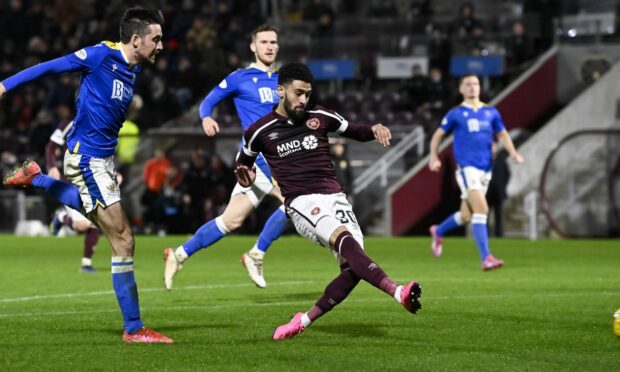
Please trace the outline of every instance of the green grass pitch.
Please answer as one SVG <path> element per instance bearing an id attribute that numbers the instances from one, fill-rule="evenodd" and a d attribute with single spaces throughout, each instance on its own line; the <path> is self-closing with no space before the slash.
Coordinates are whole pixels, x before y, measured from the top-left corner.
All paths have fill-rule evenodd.
<path id="1" fill-rule="evenodd" d="M 347 300 L 295 338 L 282 341 L 270 340 L 275 327 L 289 320 L 294 312 L 308 309 L 339 270 L 332 255 L 324 249 L 296 236 L 280 238 L 267 255 L 265 270 L 267 289 L 253 287 L 239 261 L 240 255 L 254 243 L 254 237 L 231 236 L 192 257 L 178 275 L 172 292 L 164 291 L 162 249 L 182 243 L 186 237 L 137 237 L 136 269 L 143 319 L 147 325 L 175 339 L 175 345 L 126 345 L 121 342 L 122 319 L 112 289 L 109 267 L 110 251 L 103 238 L 94 259 L 98 274 L 82 274 L 78 272 L 83 237 L 59 238 L 21 238 L 0 235 L 0 369 L 6 371 L 29 370 L 163 370 L 366 371 L 517 370 L 540 371 L 564 370 L 585 371 L 613 371 L 620 367 L 620 340 L 612 335 L 612 314 L 620 305 L 620 240 L 535 241 L 491 239 L 493 253 L 507 262 L 503 269 L 482 273 L 473 240 L 447 237 L 442 258 L 431 257 L 428 238 L 367 238 L 366 251 L 393 278 L 402 283 L 416 278 L 423 286 L 422 309 L 416 316 L 408 313 L 392 299 L 363 281 Z"/>

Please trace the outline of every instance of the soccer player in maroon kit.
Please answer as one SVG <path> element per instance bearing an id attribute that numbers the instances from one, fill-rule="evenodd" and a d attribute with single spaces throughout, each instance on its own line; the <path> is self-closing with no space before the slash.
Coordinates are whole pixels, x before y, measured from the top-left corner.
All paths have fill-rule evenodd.
<path id="1" fill-rule="evenodd" d="M 341 184 L 336 177 L 329 151 L 328 132 L 336 132 L 345 137 L 361 141 L 375 140 L 383 146 L 389 146 L 391 135 L 389 129 L 381 124 L 370 126 L 350 123 L 337 113 L 317 105 L 312 107 L 308 105 L 313 77 L 308 67 L 300 63 L 289 63 L 280 68 L 277 88 L 280 100 L 275 109 L 252 125 L 245 132 L 243 150 L 237 160 L 235 172 L 239 183 L 245 187 L 251 186 L 255 178 L 254 161 L 260 152 L 265 157 L 285 199 L 286 212 L 294 224 L 299 234 L 318 244 L 330 248 L 337 258 L 341 269 L 340 274 L 328 284 L 323 294 L 310 310 L 296 313 L 289 323 L 279 326 L 272 335 L 274 339 L 290 338 L 302 332 L 313 322 L 344 300 L 362 279 L 390 295 L 412 313 L 420 309 L 421 287 L 415 280 L 403 287 L 392 281 L 382 269 L 365 254 L 363 247 L 363 236 Z"/>

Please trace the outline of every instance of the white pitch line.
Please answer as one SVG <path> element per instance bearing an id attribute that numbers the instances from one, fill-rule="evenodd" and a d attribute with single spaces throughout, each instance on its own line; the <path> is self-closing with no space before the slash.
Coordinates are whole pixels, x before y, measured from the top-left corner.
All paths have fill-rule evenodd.
<path id="1" fill-rule="evenodd" d="M 246 303 L 203 305 L 173 306 L 164 307 L 160 306 L 154 307 L 143 307 L 142 312 L 180 311 L 196 309 L 205 311 L 209 311 L 230 308 L 252 308 L 291 305 L 299 305 L 304 300 L 297 300 L 293 301 L 285 301 L 262 303 Z M 507 295 L 506 294 L 490 295 L 470 295 L 448 296 L 439 296 L 421 300 L 424 303 L 432 303 L 436 301 L 455 300 L 492 299 L 517 298 L 521 297 L 526 298 L 546 298 L 553 297 L 558 298 L 575 296 L 574 293 L 529 294 L 528 293 Z M 40 313 L 28 312 L 12 313 L 0 314 L 0 318 L 38 317 L 49 316 L 84 315 L 90 315 L 98 313 L 115 313 L 119 311 L 118 309 L 110 310 L 61 311 L 59 312 L 44 312 Z M 390 301 L 382 296 L 378 296 L 373 299 L 347 299 L 346 303 L 358 303 L 381 302 Z M 580 294 L 579 297 L 594 296 L 620 296 L 620 292 L 593 292 L 585 294 Z M 299 284 L 313 282 L 283 282 L 278 284 L 294 283 Z M 195 286 L 191 289 L 196 289 L 208 287 Z"/>
<path id="2" fill-rule="evenodd" d="M 42 300 L 66 298 L 87 297 L 113 295 L 114 290 L 105 291 L 81 292 L 29 296 L 8 298 L 0 298 L 0 303 L 9 303 L 24 302 Z M 251 283 L 223 284 L 200 285 L 175 287 L 173 291 L 201 290 L 208 289 L 221 289 L 234 288 L 253 287 Z M 282 282 L 272 282 L 269 286 L 299 285 L 316 284 L 324 283 L 319 281 L 284 281 Z M 497 297 L 501 298 L 510 297 L 514 297 L 514 295 L 502 295 L 464 296 L 446 297 L 451 299 L 464 298 L 490 298 Z M 162 292 L 166 290 L 161 286 L 154 288 L 149 288 L 139 289 L 139 293 Z M 614 292 L 609 293 L 620 295 L 620 293 Z M 397 280 L 400 282 L 404 282 L 404 280 Z M 558 294 L 564 296 L 569 294 Z M 554 296 L 552 293 L 550 296 Z M 440 299 L 436 297 L 434 299 Z"/>
<path id="3" fill-rule="evenodd" d="M 210 310 L 228 308 L 236 308 L 278 306 L 284 305 L 299 304 L 300 301 L 296 300 L 295 301 L 262 303 L 230 304 L 208 305 L 193 305 L 183 306 L 155 307 L 151 308 L 141 307 L 141 312 L 152 312 L 165 310 L 168 311 L 178 311 L 194 309 Z M 119 311 L 117 308 L 113 310 L 103 310 L 81 311 L 70 311 L 50 312 L 36 313 L 32 312 L 28 313 L 14 313 L 0 314 L 0 318 L 32 317 L 37 316 L 53 316 L 76 315 L 102 313 L 115 313 Z M 361 302 L 365 300 L 354 300 L 353 302 Z M 379 300 L 377 299 L 371 301 L 374 302 Z"/>
<path id="4" fill-rule="evenodd" d="M 6 298 L 0 299 L 0 303 L 11 303 L 64 298 L 87 297 L 96 296 L 111 295 L 115 294 L 113 290 L 107 291 L 81 292 L 44 295 L 27 296 L 23 297 Z M 187 286 L 175 288 L 174 291 L 213 289 L 231 288 L 252 287 L 253 285 L 248 283 L 240 284 L 221 284 L 207 285 Z M 279 282 L 271 283 L 270 286 L 295 285 L 303 285 L 317 283 L 319 281 L 287 281 L 283 282 Z M 163 287 L 139 289 L 139 293 L 156 292 L 161 292 L 166 291 Z"/>

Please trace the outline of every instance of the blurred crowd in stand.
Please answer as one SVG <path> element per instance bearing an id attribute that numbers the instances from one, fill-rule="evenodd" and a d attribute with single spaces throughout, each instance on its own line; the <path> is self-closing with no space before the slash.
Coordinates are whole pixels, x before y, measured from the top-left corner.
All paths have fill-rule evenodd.
<path id="1" fill-rule="evenodd" d="M 164 231 L 170 233 L 183 233 L 195 231 L 205 221 L 213 219 L 222 213 L 228 201 L 229 194 L 235 182 L 232 171 L 222 160 L 218 154 L 208 154 L 203 147 L 196 147 L 192 149 L 190 159 L 178 166 L 171 161 L 163 150 L 157 149 L 152 157 L 145 164 L 143 178 L 146 188 L 141 198 L 141 202 L 144 208 L 143 223 L 146 232 Z"/>

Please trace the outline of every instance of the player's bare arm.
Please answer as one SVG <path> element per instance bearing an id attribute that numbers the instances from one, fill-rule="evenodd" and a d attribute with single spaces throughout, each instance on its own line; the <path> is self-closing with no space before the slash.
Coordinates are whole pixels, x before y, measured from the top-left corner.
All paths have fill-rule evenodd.
<path id="1" fill-rule="evenodd" d="M 208 116 L 202 120 L 202 123 L 203 129 L 206 135 L 210 137 L 215 136 L 215 135 L 220 132 L 218 123 L 212 118 Z"/>
<path id="2" fill-rule="evenodd" d="M 390 144 L 391 137 L 391 133 L 389 129 L 381 124 L 376 124 L 372 126 L 372 131 L 374 135 L 377 142 L 385 147 L 389 146 Z"/>
<path id="3" fill-rule="evenodd" d="M 242 187 L 248 187 L 252 185 L 256 177 L 256 171 L 255 167 L 248 167 L 244 165 L 238 165 L 234 171 L 238 182 Z"/>
<path id="4" fill-rule="evenodd" d="M 520 164 L 524 162 L 524 158 L 519 154 L 515 148 L 513 143 L 507 130 L 503 130 L 498 134 L 498 138 L 501 143 L 506 149 L 515 163 Z"/>
<path id="5" fill-rule="evenodd" d="M 430 146 L 430 150 L 429 169 L 434 172 L 436 172 L 440 170 L 442 164 L 438 156 L 438 149 L 442 139 L 445 134 L 444 129 L 438 128 L 433 135 L 431 141 Z"/>
<path id="6" fill-rule="evenodd" d="M 2 83 L 0 81 L 0 100 L 3 97 L 6 92 L 6 89 Z"/>

